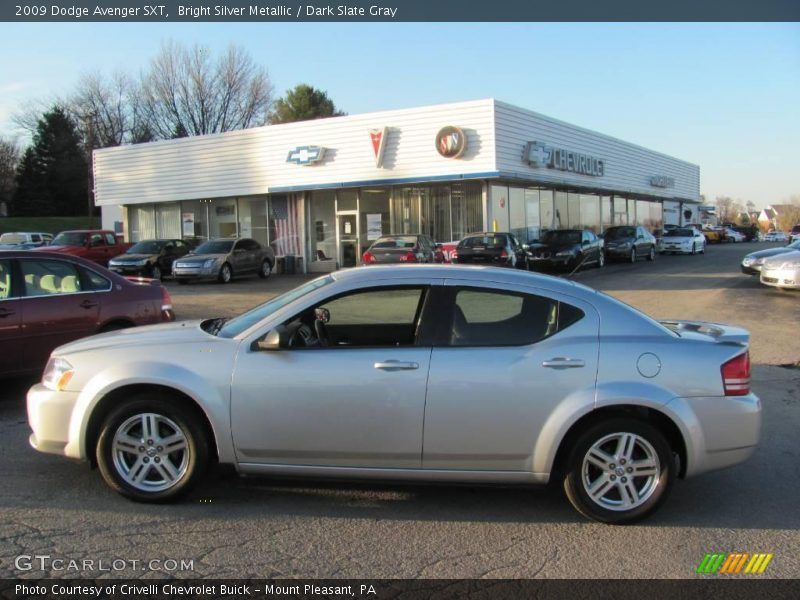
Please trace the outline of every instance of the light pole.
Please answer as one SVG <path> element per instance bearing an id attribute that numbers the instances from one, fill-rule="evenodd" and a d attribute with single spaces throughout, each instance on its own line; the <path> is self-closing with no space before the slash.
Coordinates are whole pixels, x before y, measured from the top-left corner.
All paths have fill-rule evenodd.
<path id="1" fill-rule="evenodd" d="M 85 139 L 85 148 L 87 156 L 87 215 L 89 220 L 88 227 L 93 228 L 94 197 L 93 180 L 93 126 L 97 113 L 90 112 L 80 115 L 84 123 Z"/>

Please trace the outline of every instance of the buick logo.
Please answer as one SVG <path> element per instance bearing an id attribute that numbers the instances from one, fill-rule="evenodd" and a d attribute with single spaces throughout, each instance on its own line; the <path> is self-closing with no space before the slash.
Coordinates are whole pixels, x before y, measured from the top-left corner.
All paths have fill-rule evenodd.
<path id="1" fill-rule="evenodd" d="M 318 146 L 299 146 L 294 149 L 289 151 L 286 162 L 301 165 L 306 165 L 313 164 L 322 160 L 325 152 L 325 148 Z"/>
<path id="2" fill-rule="evenodd" d="M 438 152 L 441 156 L 448 158 L 458 158 L 462 155 L 466 148 L 466 137 L 463 131 L 459 127 L 451 126 L 446 126 L 439 130 L 436 136 L 435 144 Z"/>

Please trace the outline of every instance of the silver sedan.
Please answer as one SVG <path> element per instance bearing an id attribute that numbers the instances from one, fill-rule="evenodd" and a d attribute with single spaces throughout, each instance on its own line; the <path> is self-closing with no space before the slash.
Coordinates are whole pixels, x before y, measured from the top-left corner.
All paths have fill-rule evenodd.
<path id="1" fill-rule="evenodd" d="M 138 501 L 167 501 L 187 493 L 212 460 L 233 464 L 241 474 L 491 484 L 545 484 L 552 479 L 562 483 L 570 502 L 585 516 L 608 523 L 627 523 L 647 516 L 664 501 L 676 479 L 738 464 L 751 456 L 759 440 L 761 404 L 750 390 L 749 334 L 731 326 L 686 321 L 658 322 L 607 296 L 576 283 L 536 274 L 490 267 L 421 266 L 356 268 L 318 278 L 231 320 L 215 319 L 125 330 L 78 341 L 55 349 L 42 379 L 27 395 L 31 445 L 36 449 L 96 463 L 107 483 L 121 494 Z"/>

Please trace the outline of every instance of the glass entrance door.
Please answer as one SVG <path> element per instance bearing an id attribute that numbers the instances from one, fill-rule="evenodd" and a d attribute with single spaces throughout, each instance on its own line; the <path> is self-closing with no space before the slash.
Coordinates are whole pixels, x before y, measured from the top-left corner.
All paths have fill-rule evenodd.
<path id="1" fill-rule="evenodd" d="M 358 211 L 350 211 L 345 213 L 338 213 L 337 218 L 339 245 L 339 263 L 342 268 L 353 267 L 360 264 L 359 246 Z"/>

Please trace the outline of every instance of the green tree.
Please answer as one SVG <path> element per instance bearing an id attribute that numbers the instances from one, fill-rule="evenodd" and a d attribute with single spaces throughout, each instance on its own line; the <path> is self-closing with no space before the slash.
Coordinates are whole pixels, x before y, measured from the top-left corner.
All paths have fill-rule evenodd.
<path id="1" fill-rule="evenodd" d="M 23 216 L 70 216 L 87 214 L 88 167 L 84 149 L 75 124 L 60 106 L 55 106 L 43 115 L 38 123 L 32 146 L 26 149 L 20 162 L 16 177 L 16 189 L 12 205 L 13 214 Z"/>
<path id="2" fill-rule="evenodd" d="M 299 84 L 294 89 L 287 91 L 285 98 L 281 98 L 276 101 L 274 107 L 269 116 L 269 123 L 274 124 L 286 123 L 345 115 L 345 113 L 337 109 L 325 91 L 319 90 L 306 84 Z"/>

